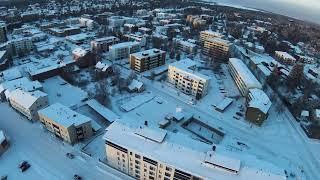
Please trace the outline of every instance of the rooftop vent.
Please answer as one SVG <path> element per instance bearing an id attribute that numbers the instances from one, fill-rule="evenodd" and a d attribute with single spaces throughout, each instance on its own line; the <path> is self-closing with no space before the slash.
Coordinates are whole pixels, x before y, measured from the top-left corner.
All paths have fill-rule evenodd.
<path id="1" fill-rule="evenodd" d="M 148 53 L 142 53 L 143 56 L 148 56 Z"/>
<path id="2" fill-rule="evenodd" d="M 154 53 L 159 53 L 161 51 L 158 50 L 154 50 Z"/>

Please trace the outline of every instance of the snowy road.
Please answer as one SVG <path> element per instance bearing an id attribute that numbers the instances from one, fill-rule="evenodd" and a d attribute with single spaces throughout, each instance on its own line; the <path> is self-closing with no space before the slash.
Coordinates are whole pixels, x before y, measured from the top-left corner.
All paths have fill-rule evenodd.
<path id="1" fill-rule="evenodd" d="M 107 166 L 101 165 L 97 160 L 85 156 L 78 152 L 79 147 L 73 147 L 67 144 L 65 144 L 53 137 L 40 126 L 40 123 L 31 123 L 8 106 L 8 104 L 0 103 L 0 129 L 4 130 L 10 139 L 11 145 L 10 149 L 0 158 L 0 177 L 3 175 L 8 175 L 8 179 L 13 180 L 44 179 L 56 180 L 73 179 L 73 174 L 78 174 L 85 179 L 96 180 L 103 180 L 132 179 L 125 175 Z M 31 165 L 30 169 L 23 173 L 18 170 L 18 165 L 22 160 L 27 160 Z M 69 159 L 64 155 L 68 152 L 72 152 L 76 155 L 74 159 Z"/>

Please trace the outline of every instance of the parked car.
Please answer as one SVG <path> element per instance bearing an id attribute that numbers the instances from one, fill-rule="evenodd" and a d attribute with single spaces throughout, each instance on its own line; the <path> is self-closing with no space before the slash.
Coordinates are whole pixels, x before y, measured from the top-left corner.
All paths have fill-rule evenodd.
<path id="1" fill-rule="evenodd" d="M 24 162 L 20 163 L 19 167 L 20 169 L 27 164 L 29 163 L 26 161 L 22 161 Z"/>
<path id="2" fill-rule="evenodd" d="M 76 174 L 74 176 L 74 180 L 82 180 L 82 177 Z"/>
<path id="3" fill-rule="evenodd" d="M 73 159 L 74 157 L 75 156 L 71 153 L 66 153 L 66 155 L 69 159 Z"/>

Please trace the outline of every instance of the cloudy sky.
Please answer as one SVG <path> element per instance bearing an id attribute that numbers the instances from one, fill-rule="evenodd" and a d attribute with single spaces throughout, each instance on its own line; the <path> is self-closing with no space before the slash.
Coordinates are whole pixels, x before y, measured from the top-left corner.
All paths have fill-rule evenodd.
<path id="1" fill-rule="evenodd" d="M 305 20 L 312 21 L 317 23 L 320 24 L 320 0 L 211 0 L 214 2 L 219 2 L 235 4 L 241 5 L 243 6 L 256 8 L 263 9 L 265 10 L 290 16 L 300 19 Z"/>

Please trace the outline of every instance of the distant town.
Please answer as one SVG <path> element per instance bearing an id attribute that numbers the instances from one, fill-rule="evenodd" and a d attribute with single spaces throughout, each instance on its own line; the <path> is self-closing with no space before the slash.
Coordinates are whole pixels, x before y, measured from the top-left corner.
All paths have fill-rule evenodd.
<path id="1" fill-rule="evenodd" d="M 85 179 L 198 180 L 318 180 L 320 175 L 320 25 L 256 9 L 192 0 L 155 0 L 151 1 L 115 0 L 85 0 L 81 1 L 40 0 L 36 1 L 0 1 L 0 80 L 0 180 L 43 179 Z"/>

